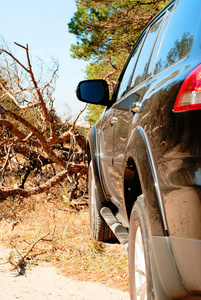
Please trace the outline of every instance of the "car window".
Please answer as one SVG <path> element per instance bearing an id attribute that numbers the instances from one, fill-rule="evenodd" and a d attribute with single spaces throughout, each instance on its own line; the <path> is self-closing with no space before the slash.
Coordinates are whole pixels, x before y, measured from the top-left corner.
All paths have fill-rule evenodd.
<path id="1" fill-rule="evenodd" d="M 159 52 L 157 60 L 155 67 L 154 74 L 156 74 L 161 71 L 175 63 L 184 57 L 190 52 L 194 39 L 194 37 L 198 23 L 201 9 L 201 1 L 191 1 L 191 5 L 187 4 L 188 0 L 179 1 L 177 5 L 181 7 L 178 9 L 176 8 L 171 18 L 166 30 Z"/>
<path id="2" fill-rule="evenodd" d="M 153 47 L 159 31 L 163 18 L 159 18 L 150 28 L 148 34 L 145 41 L 137 63 L 136 67 L 132 81 L 131 86 L 132 88 L 136 86 L 140 83 L 145 79 L 146 73 Z"/>
<path id="3" fill-rule="evenodd" d="M 156 42 L 154 48 L 151 59 L 149 65 L 146 77 L 147 78 L 151 76 L 153 72 L 155 64 L 156 58 L 157 58 L 158 50 L 160 46 L 161 41 L 163 37 L 165 29 L 167 25 L 170 18 L 171 13 L 173 9 L 173 6 L 167 10 L 163 20 L 163 25 L 162 23 L 161 29 Z"/>
<path id="4" fill-rule="evenodd" d="M 134 48 L 133 53 L 132 52 L 124 74 L 122 80 L 121 80 L 117 96 L 117 100 L 119 100 L 129 89 L 130 83 L 134 69 L 138 56 L 142 46 L 144 39 L 144 35 L 139 41 L 137 46 Z"/>

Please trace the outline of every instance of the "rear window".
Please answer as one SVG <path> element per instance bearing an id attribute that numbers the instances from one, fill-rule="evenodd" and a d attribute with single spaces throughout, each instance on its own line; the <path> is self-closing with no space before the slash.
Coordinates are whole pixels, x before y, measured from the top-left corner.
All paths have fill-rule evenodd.
<path id="1" fill-rule="evenodd" d="M 117 100 L 121 98 L 129 90 L 130 86 L 130 81 L 132 77 L 135 65 L 144 40 L 144 36 L 143 36 L 134 50 L 133 53 L 129 59 L 130 59 L 126 68 L 125 72 L 121 81 L 117 97 Z"/>
<path id="2" fill-rule="evenodd" d="M 166 12 L 163 23 L 162 28 L 160 31 L 159 35 L 157 39 L 156 43 L 154 47 L 153 53 L 150 61 L 148 71 L 146 77 L 147 78 L 151 76 L 152 75 L 155 64 L 155 63 L 157 56 L 159 47 L 161 43 L 161 41 L 164 35 L 164 32 L 169 21 L 170 16 L 173 8 L 173 6 L 166 11 Z"/>
<path id="3" fill-rule="evenodd" d="M 194 0 L 188 1 L 190 0 L 180 0 L 176 6 L 176 8 L 172 16 L 165 32 L 164 38 L 161 46 L 159 49 L 157 60 L 155 65 L 154 74 L 157 74 L 178 61 L 187 55 L 190 51 L 192 47 L 197 26 L 199 21 L 201 8 L 201 1 Z"/>
<path id="4" fill-rule="evenodd" d="M 149 62 L 150 57 L 152 52 L 152 49 L 156 40 L 160 27 L 162 23 L 163 17 L 162 17 L 156 21 L 150 28 L 147 36 L 140 54 L 137 64 L 132 81 L 131 86 L 132 88 L 136 86 L 142 82 L 145 78 L 147 69 Z"/>

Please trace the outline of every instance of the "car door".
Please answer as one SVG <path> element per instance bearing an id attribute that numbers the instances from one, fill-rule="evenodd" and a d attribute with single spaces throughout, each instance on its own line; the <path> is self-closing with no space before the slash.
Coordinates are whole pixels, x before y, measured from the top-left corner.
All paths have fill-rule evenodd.
<path id="1" fill-rule="evenodd" d="M 113 202 L 116 202 L 116 205 L 121 207 L 123 196 L 123 182 L 122 169 L 123 159 L 125 154 L 125 150 L 127 143 L 129 128 L 132 121 L 133 115 L 131 108 L 132 104 L 136 102 L 140 95 L 131 94 L 129 93 L 131 81 L 138 57 L 142 47 L 146 34 L 143 34 L 131 56 L 130 60 L 120 85 L 117 96 L 117 100 L 113 107 L 113 116 L 116 122 L 113 127 L 113 155 L 112 159 L 113 169 L 113 176 L 112 180 L 113 190 Z"/>
<path id="2" fill-rule="evenodd" d="M 101 127 L 99 131 L 99 136 L 98 140 L 100 141 L 99 147 L 100 159 L 100 169 L 102 182 L 107 199 L 113 199 L 111 200 L 117 203 L 117 207 L 119 203 L 114 199 L 118 198 L 115 196 L 116 192 L 116 187 L 114 173 L 113 165 L 114 141 L 114 130 L 117 125 L 118 127 L 116 112 L 118 105 L 118 99 L 120 99 L 122 95 L 126 94 L 127 89 L 131 81 L 136 62 L 141 48 L 144 40 L 144 34 L 134 50 L 129 57 L 120 77 L 119 81 L 120 83 L 118 88 L 118 92 L 117 96 L 115 95 L 116 100 L 111 107 L 106 109 L 102 118 Z"/>
<path id="3" fill-rule="evenodd" d="M 114 195 L 118 204 L 119 202 L 120 209 L 124 210 L 123 197 L 124 199 L 124 186 L 123 179 L 125 152 L 128 141 L 131 126 L 134 127 L 137 121 L 140 111 L 140 107 L 145 93 L 147 89 L 147 85 L 149 78 L 147 78 L 147 70 L 153 50 L 155 44 L 158 37 L 164 21 L 166 18 L 163 17 L 167 14 L 163 13 L 147 30 L 145 35 L 142 39 L 142 43 L 143 45 L 139 52 L 139 57 L 137 58 L 135 68 L 131 79 L 127 88 L 128 92 L 122 95 L 123 96 L 119 95 L 119 98 L 114 108 L 116 110 L 113 112 L 116 119 L 116 124 L 114 125 L 113 142 L 113 160 L 112 158 L 113 166 L 113 183 L 115 192 Z"/>

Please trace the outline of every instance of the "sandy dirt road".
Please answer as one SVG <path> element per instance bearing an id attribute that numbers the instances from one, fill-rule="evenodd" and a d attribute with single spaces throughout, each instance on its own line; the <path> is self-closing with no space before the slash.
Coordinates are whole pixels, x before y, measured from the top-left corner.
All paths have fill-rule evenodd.
<path id="1" fill-rule="evenodd" d="M 69 278 L 67 278 L 63 275 L 59 273 L 59 271 L 48 263 L 33 267 L 27 270 L 23 276 L 16 276 L 16 273 L 10 272 L 10 265 L 6 261 L 9 254 L 9 250 L 0 247 L 0 300 L 12 300 L 16 299 L 25 300 L 50 300 L 54 299 L 63 300 L 123 300 L 129 300 L 129 294 L 121 291 L 110 288 L 102 284 L 93 282 L 79 282 Z"/>

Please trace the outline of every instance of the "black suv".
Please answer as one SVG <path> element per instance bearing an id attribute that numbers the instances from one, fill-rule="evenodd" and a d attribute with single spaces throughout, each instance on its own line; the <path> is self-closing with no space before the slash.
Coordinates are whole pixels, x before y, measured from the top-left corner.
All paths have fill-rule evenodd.
<path id="1" fill-rule="evenodd" d="M 170 2 L 149 24 L 141 34 L 128 59 L 117 83 L 113 96 L 109 99 L 108 84 L 103 80 L 88 80 L 80 82 L 77 89 L 77 98 L 85 102 L 105 105 L 106 107 L 100 119 L 88 134 L 87 145 L 89 168 L 89 195 L 91 230 L 95 239 L 105 241 L 116 237 L 128 248 L 130 287 L 131 299 L 193 299 L 201 296 L 201 0 L 176 0 Z"/>

